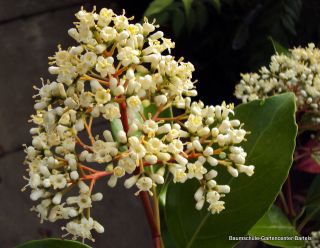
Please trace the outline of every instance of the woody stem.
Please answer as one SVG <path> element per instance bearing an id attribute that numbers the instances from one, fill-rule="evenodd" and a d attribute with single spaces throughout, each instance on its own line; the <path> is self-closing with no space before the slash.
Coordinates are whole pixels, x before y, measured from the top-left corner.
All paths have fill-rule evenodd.
<path id="1" fill-rule="evenodd" d="M 151 229 L 152 236 L 155 248 L 161 248 L 161 236 L 159 228 L 157 226 L 154 216 L 152 208 L 150 202 L 148 194 L 146 191 L 141 191 L 139 194 L 140 197 L 144 207 L 145 213 L 147 217 L 150 229 Z"/>

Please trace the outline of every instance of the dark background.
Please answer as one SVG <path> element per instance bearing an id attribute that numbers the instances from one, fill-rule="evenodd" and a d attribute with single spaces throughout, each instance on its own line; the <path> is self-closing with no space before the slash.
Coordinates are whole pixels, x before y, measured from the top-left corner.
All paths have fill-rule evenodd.
<path id="1" fill-rule="evenodd" d="M 60 227 L 62 223 L 49 223 L 41 224 L 35 214 L 29 211 L 32 205 L 27 192 L 22 194 L 20 190 L 26 182 L 22 178 L 26 167 L 22 164 L 24 156 L 21 145 L 30 142 L 28 119 L 33 112 L 32 85 L 40 85 L 40 77 L 47 78 L 47 57 L 53 54 L 59 43 L 65 48 L 73 42 L 67 35 L 67 31 L 75 20 L 74 13 L 83 5 L 90 11 L 95 4 L 99 10 L 102 6 L 114 9 L 119 14 L 124 7 L 128 16 L 134 15 L 137 22 L 141 19 L 150 1 L 126 0 L 114 1 L 46 0 L 0 0 L 0 177 L 0 248 L 10 248 L 24 241 L 48 236 L 57 237 L 61 235 Z M 223 0 L 219 10 L 212 5 L 213 0 L 194 0 L 189 19 L 184 16 L 183 7 L 180 1 L 176 0 L 173 6 L 154 16 L 159 18 L 165 33 L 176 41 L 176 48 L 173 53 L 176 57 L 183 56 L 194 64 L 196 69 L 194 78 L 198 80 L 199 98 L 208 104 L 219 104 L 222 100 L 236 101 L 233 96 L 234 85 L 239 80 L 241 72 L 255 71 L 262 65 L 266 65 L 273 51 L 269 36 L 287 47 L 305 45 L 309 42 L 319 43 L 320 0 L 266 0 L 262 1 L 244 0 Z M 104 235 L 95 235 L 96 241 L 94 247 L 110 247 L 114 248 L 137 247 L 152 247 L 149 231 L 139 199 L 134 196 L 132 191 L 124 190 L 120 183 L 115 189 L 109 190 L 103 182 L 99 186 L 104 194 L 104 200 L 93 207 L 93 216 L 105 226 L 106 231 Z"/>

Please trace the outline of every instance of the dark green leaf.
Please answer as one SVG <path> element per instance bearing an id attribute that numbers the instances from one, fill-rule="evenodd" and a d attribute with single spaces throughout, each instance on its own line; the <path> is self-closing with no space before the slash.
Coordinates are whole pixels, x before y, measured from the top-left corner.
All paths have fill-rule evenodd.
<path id="1" fill-rule="evenodd" d="M 144 15 L 148 17 L 155 14 L 162 12 L 164 10 L 173 3 L 173 0 L 155 0 L 151 2 L 144 14 Z"/>
<path id="2" fill-rule="evenodd" d="M 156 105 L 154 104 L 149 105 L 148 107 L 144 108 L 144 114 L 147 119 L 149 118 L 149 115 L 151 117 L 156 113 L 157 109 Z M 168 117 L 172 117 L 172 110 L 170 106 L 169 108 L 167 108 L 163 111 L 160 113 L 159 117 L 164 117 L 162 118 Z"/>
<path id="3" fill-rule="evenodd" d="M 167 23 L 171 16 L 170 15 L 169 11 L 165 10 L 165 11 L 159 13 L 151 17 L 155 17 L 156 19 L 156 24 L 158 24 L 162 25 L 166 23 Z"/>
<path id="4" fill-rule="evenodd" d="M 293 226 L 287 218 L 282 212 L 279 208 L 273 205 L 265 215 L 253 226 L 249 232 L 249 235 L 259 237 L 263 237 L 261 236 L 268 237 L 268 236 L 275 237 L 292 237 L 293 240 L 282 240 L 284 241 L 276 240 L 267 240 L 263 241 L 263 242 L 273 246 L 282 247 L 304 247 L 304 241 L 299 240 L 295 240 L 295 236 L 296 237 L 300 236 Z"/>
<path id="5" fill-rule="evenodd" d="M 76 241 L 57 239 L 52 238 L 50 239 L 46 239 L 29 241 L 23 244 L 16 246 L 16 248 L 90 248 L 90 247 L 82 243 L 76 242 Z"/>
<path id="6" fill-rule="evenodd" d="M 185 16 L 182 10 L 178 8 L 173 12 L 172 21 L 172 25 L 175 36 L 178 37 L 180 35 L 184 25 L 185 25 Z"/>
<path id="7" fill-rule="evenodd" d="M 210 0 L 209 2 L 212 4 L 217 11 L 218 12 L 220 13 L 221 9 L 221 1 L 219 0 Z"/>
<path id="8" fill-rule="evenodd" d="M 238 28 L 234 38 L 232 42 L 232 48 L 235 50 L 241 49 L 247 42 L 249 37 L 249 27 L 247 23 L 243 22 Z"/>
<path id="9" fill-rule="evenodd" d="M 201 2 L 199 2 L 195 7 L 196 16 L 197 22 L 197 26 L 201 31 L 204 28 L 208 20 L 208 12 L 206 6 Z"/>
<path id="10" fill-rule="evenodd" d="M 313 204 L 319 205 L 320 203 L 320 175 L 319 175 L 315 177 L 309 189 L 306 200 L 306 204 L 309 205 L 315 205 Z"/>
<path id="11" fill-rule="evenodd" d="M 185 10 L 187 18 L 188 17 L 189 17 L 190 12 L 193 1 L 194 0 L 182 0 Z"/>
<path id="12" fill-rule="evenodd" d="M 314 179 L 309 189 L 306 199 L 306 209 L 305 214 L 307 215 L 304 217 L 310 220 L 312 219 L 315 220 L 320 220 L 320 175 L 317 175 Z"/>
<path id="13" fill-rule="evenodd" d="M 292 18 L 294 21 L 298 21 L 299 17 L 299 13 L 297 13 L 291 5 L 288 5 L 284 3 L 284 9 L 286 13 L 287 14 L 292 17 Z"/>
<path id="14" fill-rule="evenodd" d="M 292 17 L 288 15 L 284 15 L 283 17 L 282 15 L 281 21 L 283 25 L 291 34 L 296 35 L 295 24 L 295 23 L 292 18 Z"/>
<path id="15" fill-rule="evenodd" d="M 230 181 L 231 191 L 226 197 L 226 210 L 217 215 L 212 215 L 204 208 L 202 212 L 195 210 L 194 193 L 199 186 L 197 181 L 192 181 L 182 184 L 169 184 L 167 193 L 166 210 L 166 221 L 170 233 L 178 248 L 192 248 L 223 247 L 223 248 L 232 247 L 237 242 L 228 240 L 229 235 L 238 236 L 244 236 L 255 223 L 263 216 L 277 196 L 288 174 L 292 161 L 292 157 L 295 145 L 295 140 L 297 129 L 295 122 L 295 102 L 294 95 L 289 93 L 271 97 L 262 102 L 258 100 L 247 104 L 243 104 L 237 107 L 235 117 L 245 123 L 245 129 L 252 131 L 243 147 L 248 153 L 247 164 L 252 164 L 256 166 L 255 173 L 251 178 L 241 174 L 237 179 Z M 229 181 L 221 182 L 221 174 L 219 183 L 224 183 Z"/>
<path id="16" fill-rule="evenodd" d="M 195 11 L 191 11 L 189 15 L 189 18 L 187 20 L 187 24 L 188 34 L 191 35 L 195 28 L 197 23 L 197 19 Z"/>

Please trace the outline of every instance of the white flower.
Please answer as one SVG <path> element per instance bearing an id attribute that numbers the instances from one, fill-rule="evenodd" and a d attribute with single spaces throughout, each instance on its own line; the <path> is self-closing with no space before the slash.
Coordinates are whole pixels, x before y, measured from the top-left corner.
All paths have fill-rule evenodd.
<path id="1" fill-rule="evenodd" d="M 120 60 L 123 66 L 127 66 L 131 64 L 136 64 L 140 63 L 140 61 L 138 57 L 139 55 L 139 51 L 134 49 L 130 47 L 125 47 L 120 49 L 118 55 L 117 54 L 117 59 Z"/>
<path id="2" fill-rule="evenodd" d="M 184 170 L 182 169 L 172 169 L 173 173 L 172 171 L 174 177 L 173 180 L 174 183 L 178 182 L 180 183 L 184 183 L 188 178 L 188 177 Z"/>
<path id="3" fill-rule="evenodd" d="M 157 132 L 158 128 L 158 124 L 155 121 L 151 120 L 146 120 L 143 125 L 142 128 L 143 132 L 151 136 L 155 136 L 153 135 Z"/>
<path id="4" fill-rule="evenodd" d="M 153 183 L 151 178 L 147 177 L 141 177 L 141 179 L 140 177 L 136 183 L 137 188 L 138 186 L 139 191 L 135 193 L 137 194 L 142 191 L 148 191 L 152 196 L 152 192 L 150 190 L 152 187 Z"/>
<path id="5" fill-rule="evenodd" d="M 118 166 L 114 168 L 114 175 L 118 178 L 123 177 L 125 174 L 125 169 L 123 167 L 119 166 Z"/>
<path id="6" fill-rule="evenodd" d="M 114 16 L 114 12 L 110 9 L 102 8 L 100 11 L 97 24 L 98 26 L 103 27 L 107 26 L 112 20 Z"/>
<path id="7" fill-rule="evenodd" d="M 190 132 L 195 132 L 200 128 L 202 127 L 202 117 L 198 115 L 196 115 L 190 114 L 188 118 L 187 122 L 185 122 L 185 126 L 189 129 Z"/>
<path id="8" fill-rule="evenodd" d="M 142 145 L 137 137 L 133 136 L 128 139 L 130 146 L 130 152 L 134 159 L 140 159 L 144 157 L 146 153 L 146 150 L 144 146 Z"/>
<path id="9" fill-rule="evenodd" d="M 226 202 L 222 201 L 217 201 L 215 202 L 210 204 L 208 208 L 209 211 L 213 214 L 220 213 L 221 211 L 225 209 L 224 204 Z"/>
<path id="10" fill-rule="evenodd" d="M 182 142 L 178 139 L 173 140 L 171 143 L 170 143 L 168 147 L 168 151 L 172 153 L 173 154 L 177 154 L 182 152 L 184 147 Z"/>
<path id="11" fill-rule="evenodd" d="M 106 26 L 106 27 L 103 28 L 100 33 L 101 38 L 106 42 L 112 41 L 116 39 L 118 34 L 116 30 L 114 28 Z"/>
<path id="12" fill-rule="evenodd" d="M 113 74 L 115 73 L 115 69 L 113 65 L 114 60 L 113 57 L 109 57 L 105 58 L 101 56 L 99 56 L 97 60 L 97 65 L 96 63 L 95 69 L 99 72 L 102 77 L 106 77 L 109 74 Z"/>
<path id="13" fill-rule="evenodd" d="M 119 108 L 118 104 L 112 103 L 107 103 L 103 108 L 101 112 L 104 113 L 103 116 L 105 118 L 108 120 L 113 121 L 115 119 L 119 119 L 121 117 Z"/>
<path id="14" fill-rule="evenodd" d="M 97 55 L 95 53 L 91 52 L 89 52 L 85 53 L 85 54 L 81 56 L 81 60 L 89 67 L 93 67 L 95 64 L 97 60 Z"/>
<path id="15" fill-rule="evenodd" d="M 89 208 L 93 205 L 90 204 L 92 203 L 91 198 L 89 194 L 80 194 L 79 196 L 75 197 L 68 197 L 67 200 L 66 200 L 69 205 L 76 204 L 79 206 L 80 210 L 87 209 L 85 208 Z"/>
<path id="16" fill-rule="evenodd" d="M 56 175 L 50 175 L 50 179 L 51 185 L 52 185 L 54 189 L 62 189 L 66 186 L 67 182 L 67 181 L 64 175 L 60 174 Z"/>
<path id="17" fill-rule="evenodd" d="M 118 152 L 118 150 L 115 142 L 103 142 L 102 140 L 99 140 L 95 141 L 92 147 L 93 153 L 94 151 L 93 158 L 96 162 L 101 163 L 109 162 L 111 161 L 113 156 L 115 156 Z"/>
<path id="18" fill-rule="evenodd" d="M 129 157 L 127 157 L 120 159 L 118 162 L 118 166 L 120 166 L 128 173 L 132 174 L 136 168 L 136 164 L 134 160 Z"/>
<path id="19" fill-rule="evenodd" d="M 132 111 L 137 112 L 141 109 L 142 105 L 140 98 L 137 96 L 133 96 L 129 97 L 126 101 L 128 106 Z"/>
<path id="20" fill-rule="evenodd" d="M 83 92 L 80 96 L 80 105 L 83 107 L 90 107 L 91 103 L 92 105 L 93 99 L 93 94 L 90 92 Z"/>
<path id="21" fill-rule="evenodd" d="M 156 154 L 165 148 L 165 146 L 162 141 L 157 138 L 152 138 L 148 140 L 146 144 L 146 148 L 148 152 Z"/>
<path id="22" fill-rule="evenodd" d="M 95 99 L 98 104 L 104 104 L 110 101 L 111 100 L 111 96 L 109 92 L 103 89 L 98 89 L 95 94 Z"/>
<path id="23" fill-rule="evenodd" d="M 207 170 L 200 162 L 196 161 L 195 163 L 189 163 L 187 166 L 188 170 L 188 174 L 187 174 L 189 178 L 193 178 L 194 177 L 200 180 L 201 178 L 202 180 L 203 176 L 207 171 Z"/>

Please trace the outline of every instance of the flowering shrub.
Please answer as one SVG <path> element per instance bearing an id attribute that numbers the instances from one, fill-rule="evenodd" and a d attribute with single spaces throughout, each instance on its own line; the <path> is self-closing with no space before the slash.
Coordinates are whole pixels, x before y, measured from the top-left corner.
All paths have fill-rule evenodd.
<path id="1" fill-rule="evenodd" d="M 246 164 L 247 151 L 242 147 L 248 136 L 249 132 L 244 129 L 245 124 L 234 116 L 234 105 L 224 103 L 214 106 L 206 106 L 200 101 L 192 101 L 191 97 L 196 96 L 195 81 L 192 80 L 193 65 L 170 55 L 175 43 L 165 37 L 156 24 L 145 19 L 143 23 L 131 23 L 132 18 L 127 18 L 124 13 L 117 16 L 112 10 L 103 8 L 99 13 L 82 9 L 76 14 L 75 28 L 69 29 L 68 33 L 78 44 L 64 50 L 60 45 L 57 52 L 50 59 L 49 72 L 57 78 L 53 81 L 44 81 L 35 96 L 35 114 L 30 117 L 34 126 L 30 130 L 32 137 L 32 145 L 25 147 L 26 156 L 25 163 L 28 167 L 27 187 L 31 189 L 30 199 L 36 203 L 32 210 L 36 212 L 42 221 L 67 220 L 67 224 L 61 228 L 67 232 L 64 236 L 71 235 L 73 239 L 79 238 L 94 241 L 92 230 L 102 234 L 105 228 L 90 216 L 90 211 L 94 202 L 103 200 L 103 193 L 95 191 L 94 186 L 98 180 L 108 176 L 107 183 L 109 187 L 114 187 L 122 177 L 126 188 L 136 187 L 136 193 L 143 201 L 153 234 L 156 248 L 163 246 L 161 239 L 158 194 L 157 186 L 165 184 L 171 188 L 165 178 L 172 180 L 173 184 L 184 183 L 192 179 L 197 182 L 197 187 L 188 193 L 194 200 L 193 207 L 200 211 L 205 207 L 211 214 L 218 214 L 225 209 L 225 199 L 230 191 L 230 184 L 225 181 L 226 171 L 232 179 L 238 177 L 241 172 L 252 177 L 256 166 Z M 291 94 L 281 97 L 287 104 L 289 121 L 292 125 L 284 135 L 288 135 L 288 149 L 279 161 L 284 162 L 283 170 L 275 180 L 275 186 L 263 201 L 263 206 L 251 220 L 255 222 L 268 207 L 277 191 L 277 186 L 282 183 L 291 159 L 292 141 L 295 132 L 294 119 L 290 114 L 293 107 Z M 102 133 L 95 132 L 93 126 L 101 122 L 105 128 Z M 260 105 L 247 105 L 248 110 L 258 111 Z M 152 209 L 148 198 L 153 196 L 154 204 Z M 270 104 L 276 106 L 279 100 L 270 100 Z M 258 133 L 266 131 L 265 127 L 260 127 Z M 267 128 L 279 128 L 270 124 Z M 253 135 L 258 142 L 260 138 Z M 254 156 L 255 151 L 249 148 Z"/>

